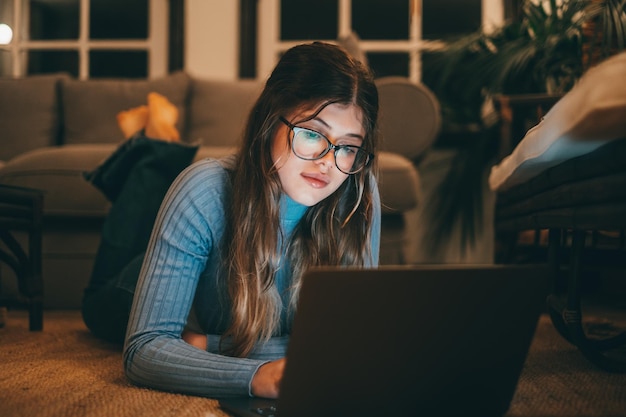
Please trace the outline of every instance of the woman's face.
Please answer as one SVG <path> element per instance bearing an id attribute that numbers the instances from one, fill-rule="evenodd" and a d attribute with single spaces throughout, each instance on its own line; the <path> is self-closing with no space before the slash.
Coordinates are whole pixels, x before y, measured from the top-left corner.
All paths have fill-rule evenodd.
<path id="1" fill-rule="evenodd" d="M 313 206 L 329 196 L 339 188 L 348 176 L 337 168 L 334 154 L 332 150 L 318 160 L 305 160 L 298 157 L 292 152 L 290 145 L 291 129 L 283 123 L 277 130 L 273 139 L 272 150 L 272 159 L 276 167 L 284 191 L 290 198 L 299 203 L 308 206 Z M 327 106 L 312 119 L 299 123 L 300 120 L 307 119 L 314 111 L 296 113 L 284 116 L 288 121 L 296 126 L 314 130 L 324 135 L 335 145 L 349 145 L 362 146 L 365 134 L 362 121 L 362 112 L 357 106 L 332 103 Z"/>

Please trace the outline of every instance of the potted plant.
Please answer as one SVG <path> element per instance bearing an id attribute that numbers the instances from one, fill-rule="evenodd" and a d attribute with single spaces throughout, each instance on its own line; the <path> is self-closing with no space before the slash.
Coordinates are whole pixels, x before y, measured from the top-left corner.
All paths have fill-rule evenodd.
<path id="1" fill-rule="evenodd" d="M 480 133 L 470 146 L 458 152 L 451 169 L 426 209 L 431 214 L 432 222 L 426 236 L 434 253 L 438 252 L 448 240 L 456 224 L 461 224 L 461 248 L 472 244 L 482 228 L 478 214 L 482 212 L 482 191 L 485 168 L 492 162 L 496 152 L 499 133 L 494 118 L 485 116 L 485 104 L 489 104 L 494 95 L 537 94 L 563 94 L 569 91 L 587 69 L 607 57 L 624 49 L 626 42 L 626 0 L 522 0 L 519 17 L 491 31 L 482 30 L 467 36 L 446 42 L 442 48 L 424 52 L 424 82 L 435 92 L 441 103 L 445 128 L 452 129 L 460 125 L 475 125 Z"/>

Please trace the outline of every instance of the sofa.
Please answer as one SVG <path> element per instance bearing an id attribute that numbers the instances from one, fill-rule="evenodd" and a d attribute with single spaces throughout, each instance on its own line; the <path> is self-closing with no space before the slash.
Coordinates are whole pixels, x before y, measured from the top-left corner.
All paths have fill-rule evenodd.
<path id="1" fill-rule="evenodd" d="M 89 277 L 100 239 L 101 227 L 109 209 L 109 202 L 94 186 L 84 179 L 84 173 L 92 170 L 105 160 L 124 140 L 115 118 L 118 112 L 145 103 L 147 92 L 155 91 L 167 97 L 179 109 L 178 127 L 184 142 L 201 144 L 195 159 L 224 156 L 232 152 L 242 132 L 247 114 L 263 85 L 255 80 L 232 81 L 200 79 L 180 70 L 159 79 L 143 80 L 117 79 L 77 80 L 65 74 L 34 75 L 21 79 L 0 79 L 0 184 L 38 189 L 44 191 L 42 254 L 42 272 L 44 284 L 44 308 L 71 309 L 78 308 Z M 381 264 L 403 263 L 407 238 L 404 219 L 405 213 L 417 207 L 420 197 L 419 176 L 412 159 L 423 150 L 425 141 L 403 133 L 393 118 L 396 112 L 403 116 L 411 109 L 410 99 L 393 100 L 381 94 L 381 131 L 384 146 L 377 156 L 383 213 L 381 244 Z M 0 262 L 0 297 L 6 299 L 19 298 L 15 277 L 11 269 Z M 429 103 L 429 130 L 426 142 L 434 140 L 438 124 L 438 109 L 436 101 L 426 90 L 420 90 Z M 404 79 L 391 84 L 390 95 L 397 86 L 408 82 Z M 416 117 L 406 123 L 416 123 Z M 399 110 L 391 109 L 393 105 L 399 106 Z"/>

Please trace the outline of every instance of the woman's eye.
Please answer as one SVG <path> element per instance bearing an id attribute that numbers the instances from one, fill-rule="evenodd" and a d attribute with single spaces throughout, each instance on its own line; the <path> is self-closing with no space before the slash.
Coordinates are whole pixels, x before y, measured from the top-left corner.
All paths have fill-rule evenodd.
<path id="1" fill-rule="evenodd" d="M 342 153 L 347 156 L 351 156 L 355 155 L 358 150 L 358 148 L 348 146 L 344 146 L 340 148 L 341 153 Z"/>
<path id="2" fill-rule="evenodd" d="M 305 138 L 309 140 L 319 140 L 321 139 L 321 135 L 318 133 L 314 131 L 308 130 L 303 130 L 302 133 L 304 138 Z"/>

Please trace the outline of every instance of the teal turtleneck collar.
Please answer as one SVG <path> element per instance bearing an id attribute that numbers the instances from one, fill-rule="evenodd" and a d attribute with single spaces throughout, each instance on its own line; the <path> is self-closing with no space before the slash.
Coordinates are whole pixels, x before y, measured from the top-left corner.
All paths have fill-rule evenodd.
<path id="1" fill-rule="evenodd" d="M 308 208 L 308 206 L 301 204 L 297 202 L 287 195 L 288 194 L 283 193 L 281 197 L 280 204 L 280 216 L 281 222 L 295 225 L 302 217 Z"/>

